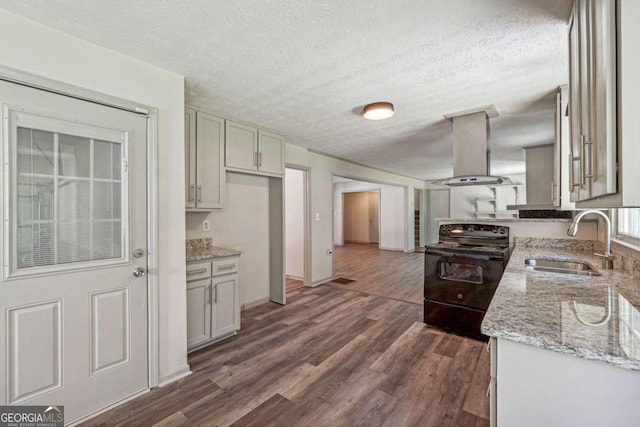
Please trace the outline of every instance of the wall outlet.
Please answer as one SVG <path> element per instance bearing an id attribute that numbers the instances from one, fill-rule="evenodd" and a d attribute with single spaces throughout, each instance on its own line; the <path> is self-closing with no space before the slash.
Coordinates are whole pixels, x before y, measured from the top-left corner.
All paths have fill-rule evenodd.
<path id="1" fill-rule="evenodd" d="M 210 224 L 209 220 L 204 220 L 202 223 L 202 227 L 203 231 L 210 231 Z"/>
<path id="2" fill-rule="evenodd" d="M 316 213 L 315 215 L 315 219 L 316 221 L 320 221 L 320 213 Z"/>

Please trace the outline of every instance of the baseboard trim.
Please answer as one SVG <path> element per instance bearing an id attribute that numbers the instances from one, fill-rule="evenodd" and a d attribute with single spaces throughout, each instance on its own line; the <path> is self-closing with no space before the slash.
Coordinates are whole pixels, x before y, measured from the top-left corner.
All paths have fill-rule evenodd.
<path id="1" fill-rule="evenodd" d="M 68 424 L 69 427 L 76 426 L 86 422 L 108 411 L 128 402 L 149 392 L 149 389 L 146 389 L 114 403 L 108 406 L 90 414 L 80 418 Z"/>
<path id="2" fill-rule="evenodd" d="M 300 281 L 304 281 L 304 278 L 296 276 L 290 275 L 286 275 L 285 277 L 289 279 L 298 280 Z"/>
<path id="3" fill-rule="evenodd" d="M 158 387 L 162 387 L 183 378 L 192 374 L 190 367 L 187 363 L 183 368 L 171 374 L 160 377 Z"/>
<path id="4" fill-rule="evenodd" d="M 380 246 L 379 249 L 392 251 L 396 251 L 405 252 L 404 248 L 396 248 L 386 247 Z"/>
<path id="5" fill-rule="evenodd" d="M 263 304 L 271 301 L 270 297 L 266 297 L 254 301 L 241 304 L 241 310 L 244 310 L 252 308 Z"/>
<path id="6" fill-rule="evenodd" d="M 315 287 L 331 281 L 336 277 L 332 276 L 331 277 L 312 282 L 311 287 Z"/>

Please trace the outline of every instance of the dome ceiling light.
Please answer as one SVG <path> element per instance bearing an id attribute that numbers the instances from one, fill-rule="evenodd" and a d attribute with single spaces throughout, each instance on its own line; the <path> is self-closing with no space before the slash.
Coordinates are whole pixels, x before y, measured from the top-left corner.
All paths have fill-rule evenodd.
<path id="1" fill-rule="evenodd" d="M 363 109 L 362 114 L 365 119 L 372 120 L 381 120 L 389 118 L 394 115 L 394 107 L 392 103 L 386 102 L 378 102 L 366 105 Z"/>

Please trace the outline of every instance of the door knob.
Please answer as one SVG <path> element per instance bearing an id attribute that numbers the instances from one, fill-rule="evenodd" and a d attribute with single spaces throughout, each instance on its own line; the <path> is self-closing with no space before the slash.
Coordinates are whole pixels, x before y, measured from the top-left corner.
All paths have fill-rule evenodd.
<path id="1" fill-rule="evenodd" d="M 134 268 L 133 275 L 136 277 L 144 277 L 146 274 L 145 268 L 141 267 L 139 267 L 135 269 Z"/>

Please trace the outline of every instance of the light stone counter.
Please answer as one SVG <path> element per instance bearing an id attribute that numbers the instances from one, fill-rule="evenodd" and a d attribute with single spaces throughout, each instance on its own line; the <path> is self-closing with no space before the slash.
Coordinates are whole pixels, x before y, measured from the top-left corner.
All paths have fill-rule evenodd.
<path id="1" fill-rule="evenodd" d="M 572 219 L 558 218 L 525 218 L 503 217 L 498 217 L 496 218 L 435 218 L 434 221 L 443 222 L 459 222 L 464 223 L 468 222 L 479 223 L 490 222 L 488 223 L 497 222 L 518 222 L 522 223 L 531 222 L 556 222 L 567 223 L 572 221 Z"/>
<path id="2" fill-rule="evenodd" d="M 198 261 L 223 257 L 239 255 L 243 252 L 235 249 L 212 246 L 212 239 L 207 238 L 205 239 L 192 239 L 186 241 L 186 262 Z"/>
<path id="3" fill-rule="evenodd" d="M 487 335 L 592 360 L 600 361 L 623 368 L 640 371 L 640 280 L 617 268 L 613 270 L 600 269 L 600 258 L 593 256 L 592 251 L 583 251 L 584 247 L 562 248 L 557 239 L 551 244 L 542 245 L 547 247 L 527 247 L 532 241 L 518 241 L 482 324 L 482 332 Z M 601 272 L 602 276 L 583 276 L 535 271 L 526 271 L 524 267 L 525 257 L 543 257 L 576 259 L 589 262 Z"/>

